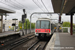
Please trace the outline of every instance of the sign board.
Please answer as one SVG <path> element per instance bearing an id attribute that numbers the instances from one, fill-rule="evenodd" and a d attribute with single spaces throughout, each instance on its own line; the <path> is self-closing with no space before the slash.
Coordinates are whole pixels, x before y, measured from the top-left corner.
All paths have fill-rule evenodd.
<path id="1" fill-rule="evenodd" d="M 53 28 L 56 29 L 56 27 Z"/>
<path id="2" fill-rule="evenodd" d="M 15 26 L 15 23 L 13 23 L 12 26 Z"/>
<path id="3" fill-rule="evenodd" d="M 20 28 L 22 28 L 21 26 Z"/>
<path id="4" fill-rule="evenodd" d="M 58 28 L 61 29 L 61 28 L 62 27 Z"/>
<path id="5" fill-rule="evenodd" d="M 11 28 L 11 26 L 8 27 Z"/>

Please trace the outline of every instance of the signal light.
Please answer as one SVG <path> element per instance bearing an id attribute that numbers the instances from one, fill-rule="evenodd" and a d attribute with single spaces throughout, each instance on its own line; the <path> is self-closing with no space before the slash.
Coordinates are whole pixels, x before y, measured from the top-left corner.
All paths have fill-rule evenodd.
<path id="1" fill-rule="evenodd" d="M 38 32 L 38 30 L 35 31 Z"/>
<path id="2" fill-rule="evenodd" d="M 49 31 L 50 30 L 46 31 L 49 32 Z"/>
<path id="3" fill-rule="evenodd" d="M 59 23 L 61 23 L 61 16 L 59 16 Z"/>

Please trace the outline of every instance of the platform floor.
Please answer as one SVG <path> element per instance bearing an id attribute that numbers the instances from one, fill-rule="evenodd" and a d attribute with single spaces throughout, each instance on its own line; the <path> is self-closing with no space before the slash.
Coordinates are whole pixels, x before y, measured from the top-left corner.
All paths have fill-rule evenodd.
<path id="1" fill-rule="evenodd" d="M 10 31 L 5 31 L 7 32 L 0 33 L 0 37 L 8 36 L 14 34 L 18 34 L 18 32 Z"/>
<path id="2" fill-rule="evenodd" d="M 75 34 L 71 35 L 68 33 L 59 33 L 59 35 L 60 39 L 59 37 L 60 43 L 60 47 L 64 47 L 65 49 L 63 50 L 75 50 Z"/>
<path id="3" fill-rule="evenodd" d="M 75 34 L 71 35 L 68 33 L 57 33 L 59 32 L 55 33 L 54 32 L 53 36 L 49 42 L 45 50 L 75 50 Z"/>

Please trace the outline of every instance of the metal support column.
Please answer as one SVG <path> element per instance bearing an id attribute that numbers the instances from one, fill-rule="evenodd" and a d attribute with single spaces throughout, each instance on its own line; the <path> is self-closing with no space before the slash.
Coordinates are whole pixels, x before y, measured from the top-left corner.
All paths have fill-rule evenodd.
<path id="1" fill-rule="evenodd" d="M 16 19 L 15 21 L 15 33 L 16 31 Z"/>
<path id="2" fill-rule="evenodd" d="M 22 25 L 22 32 L 23 34 L 22 35 L 24 36 L 24 22 Z"/>
<path id="3" fill-rule="evenodd" d="M 33 14 L 31 14 L 30 19 L 30 34 L 31 32 L 31 18 Z"/>
<path id="4" fill-rule="evenodd" d="M 27 20 L 26 22 L 26 35 L 27 33 Z"/>
<path id="5" fill-rule="evenodd" d="M 71 22 L 70 28 L 71 26 L 70 31 L 70 35 L 73 35 L 73 14 L 71 14 L 71 20 L 70 18 Z"/>
<path id="6" fill-rule="evenodd" d="M 3 15 L 0 15 L 1 19 L 0 20 L 0 33 L 2 33 L 3 27 Z"/>

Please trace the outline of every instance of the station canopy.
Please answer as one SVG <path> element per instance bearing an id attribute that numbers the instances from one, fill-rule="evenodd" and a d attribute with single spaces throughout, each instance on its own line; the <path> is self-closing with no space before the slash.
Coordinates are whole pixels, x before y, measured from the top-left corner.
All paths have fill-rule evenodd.
<path id="1" fill-rule="evenodd" d="M 60 14 L 64 13 L 68 14 L 75 13 L 75 0 L 51 0 L 52 2 L 53 7 L 54 11 L 54 13 L 60 13 Z"/>
<path id="2" fill-rule="evenodd" d="M 7 8 L 1 7 L 0 8 L 0 13 L 15 13 L 15 11 Z"/>

